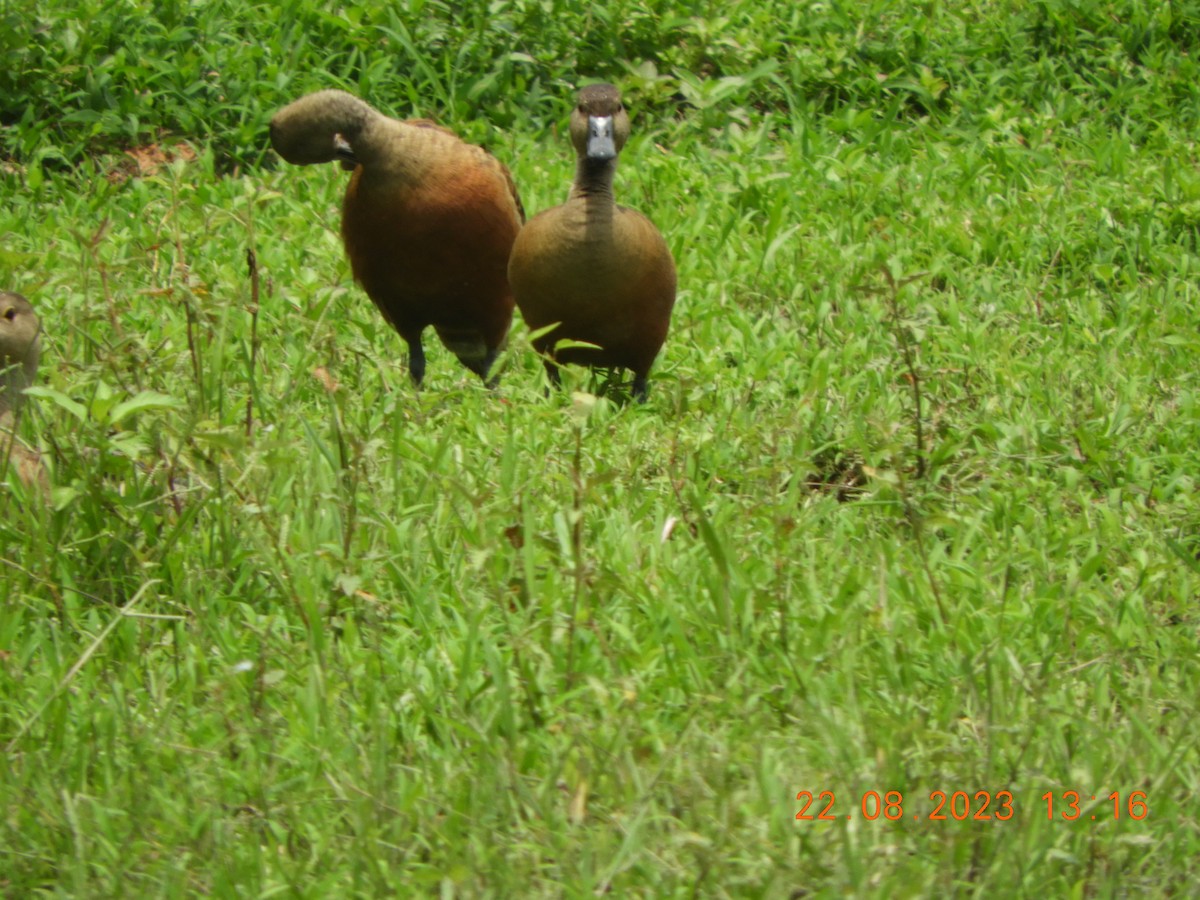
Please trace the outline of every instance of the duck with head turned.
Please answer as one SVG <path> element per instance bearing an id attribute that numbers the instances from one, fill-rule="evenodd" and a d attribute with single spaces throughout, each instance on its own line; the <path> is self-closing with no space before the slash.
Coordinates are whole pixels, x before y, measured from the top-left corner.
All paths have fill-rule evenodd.
<path id="1" fill-rule="evenodd" d="M 409 347 L 409 373 L 418 386 L 426 370 L 421 334 L 428 325 L 466 367 L 484 379 L 505 344 L 514 303 L 507 277 L 507 261 L 525 215 L 507 167 L 479 147 L 467 144 L 450 131 L 425 120 L 394 120 L 349 93 L 326 89 L 303 97 L 279 111 L 269 124 L 272 147 L 289 163 L 304 165 L 338 160 L 353 172 L 344 198 L 341 232 L 354 277 Z"/>
<path id="2" fill-rule="evenodd" d="M 40 357 L 41 335 L 40 320 L 27 299 L 19 294 L 0 290 L 0 424 L 5 424 L 12 418 L 23 399 L 23 390 L 33 383 Z"/>
<path id="3" fill-rule="evenodd" d="M 633 395 L 641 403 L 647 398 L 649 371 L 666 338 L 676 295 L 676 270 L 670 250 L 658 229 L 643 214 L 615 203 L 612 187 L 618 156 L 630 133 L 630 121 L 617 88 L 606 83 L 583 87 L 570 120 L 570 136 L 577 155 L 575 178 L 566 203 L 533 216 L 518 235 L 509 264 L 509 277 L 518 306 L 531 330 L 558 326 L 534 340 L 535 349 L 547 356 L 546 369 L 551 381 L 558 383 L 557 363 L 579 363 L 594 366 L 629 369 L 634 374 Z M 554 344 L 565 339 L 590 343 L 596 347 L 569 347 L 555 352 Z"/>

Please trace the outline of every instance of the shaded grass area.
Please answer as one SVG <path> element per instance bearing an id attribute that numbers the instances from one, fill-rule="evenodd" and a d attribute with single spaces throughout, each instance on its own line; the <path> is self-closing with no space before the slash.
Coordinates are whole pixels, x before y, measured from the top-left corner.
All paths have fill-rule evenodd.
<path id="1" fill-rule="evenodd" d="M 732 97 L 676 117 L 644 103 L 617 176 L 618 198 L 653 216 L 679 260 L 681 298 L 646 408 L 571 394 L 596 387 L 581 371 L 549 398 L 519 322 L 494 396 L 434 346 L 425 391 L 408 386 L 400 343 L 350 281 L 336 231 L 344 175 L 333 167 L 224 176 L 228 150 L 199 141 L 200 157 L 117 183 L 76 173 L 4 171 L 0 266 L 47 319 L 42 386 L 20 433 L 43 449 L 54 491 L 45 499 L 10 478 L 0 494 L 0 883 L 12 894 L 205 893 L 720 896 L 1187 893 L 1196 883 L 1198 624 L 1196 213 L 1200 196 L 1186 109 L 1157 123 L 1142 113 L 1174 103 L 1164 80 L 1144 81 L 1155 102 L 1126 112 L 1074 90 L 990 109 L 963 88 L 961 114 L 916 116 L 866 102 L 762 110 Z M 572 165 L 563 140 L 508 127 L 495 152 L 510 164 L 531 212 L 562 201 Z M 1013 820 L 930 820 L 936 792 L 1012 792 Z M 1086 17 L 1091 7 L 1038 4 L 976 26 L 1003 35 L 1028 16 Z M 837 821 L 797 821 L 801 792 L 834 792 Z M 864 819 L 863 795 L 902 792 L 903 820 Z M 1184 6 L 1147 15 L 1158 44 Z M 547 123 L 569 106 L 566 86 L 546 93 Z M 1130 23 L 1095 15 L 1098 47 Z M 252 310 L 247 248 L 260 265 L 260 308 Z M 1005 7 L 933 7 L 958 21 Z M 1079 820 L 1062 820 L 1070 790 L 1083 795 Z M 1145 792 L 1147 818 L 1130 818 L 1132 792 Z"/>

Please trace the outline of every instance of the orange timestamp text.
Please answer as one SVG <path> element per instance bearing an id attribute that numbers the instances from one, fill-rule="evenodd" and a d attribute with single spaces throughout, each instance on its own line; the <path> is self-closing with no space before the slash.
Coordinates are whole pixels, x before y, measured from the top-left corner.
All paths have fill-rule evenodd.
<path id="1" fill-rule="evenodd" d="M 794 819 L 804 821 L 834 821 L 859 817 L 871 821 L 882 819 L 893 821 L 902 819 L 944 821 L 1010 821 L 1016 814 L 1016 801 L 1012 792 L 1005 790 L 950 791 L 934 790 L 918 802 L 907 802 L 903 793 L 895 790 L 881 791 L 869 790 L 839 805 L 834 791 L 799 791 L 795 798 L 801 805 Z M 1124 816 L 1137 821 L 1149 816 L 1148 796 L 1142 790 L 1125 794 L 1115 791 L 1097 800 L 1097 795 L 1089 794 L 1086 800 L 1080 792 L 1069 790 L 1058 793 L 1051 791 L 1042 795 L 1047 819 L 1075 820 L 1086 817 L 1117 820 Z"/>

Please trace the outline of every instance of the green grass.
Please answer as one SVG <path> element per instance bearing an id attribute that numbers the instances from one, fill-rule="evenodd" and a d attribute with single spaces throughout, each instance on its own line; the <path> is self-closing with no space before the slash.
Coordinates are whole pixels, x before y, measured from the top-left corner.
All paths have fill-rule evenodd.
<path id="1" fill-rule="evenodd" d="M 29 295 L 46 321 L 41 385 L 19 432 L 43 451 L 52 490 L 46 497 L 8 477 L 0 492 L 0 891 L 13 896 L 590 896 L 1189 896 L 1200 884 L 1196 794 L 1200 779 L 1200 518 L 1196 490 L 1200 414 L 1195 69 L 1190 57 L 1200 5 L 1187 3 L 721 4 L 692 17 L 676 4 L 495 4 L 490 18 L 431 2 L 396 17 L 428 52 L 407 67 L 376 51 L 389 13 L 361 12 L 357 24 L 314 6 L 167 5 L 157 20 L 136 4 L 76 4 L 76 43 L 60 40 L 72 17 L 43 11 L 0 85 L 0 285 Z M 399 114 L 434 113 L 509 163 L 531 213 L 563 200 L 573 164 L 560 128 L 579 75 L 616 78 L 632 99 L 636 129 L 617 175 L 618 198 L 655 219 L 678 258 L 681 295 L 646 407 L 602 396 L 579 370 L 551 397 L 518 319 L 495 395 L 431 341 L 425 390 L 411 389 L 398 340 L 351 281 L 336 230 L 344 172 L 280 167 L 264 152 L 266 116 L 309 87 L 340 84 Z M 929 821 L 936 791 L 1011 791 L 1011 821 Z M 123 147 L 189 138 L 199 153 L 142 178 L 108 180 Z M 903 821 L 864 820 L 859 801 L 869 791 L 903 793 Z M 835 792 L 837 822 L 796 821 L 800 792 Z M 1079 821 L 1047 821 L 1045 793 L 1084 795 Z M 228 105 L 190 73 L 219 51 Z M 1150 814 L 1134 821 L 1125 802 L 1143 790 Z M 256 315 L 246 250 L 260 267 Z M 34 101 L 66 117 L 11 112 Z M 183 55 L 158 55 L 181 27 Z"/>

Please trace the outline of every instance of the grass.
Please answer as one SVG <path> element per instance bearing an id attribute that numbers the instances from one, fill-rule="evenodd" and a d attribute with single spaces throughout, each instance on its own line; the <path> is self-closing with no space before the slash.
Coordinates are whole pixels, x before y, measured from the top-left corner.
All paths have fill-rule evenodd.
<path id="1" fill-rule="evenodd" d="M 429 49 L 407 72 L 373 52 L 383 11 L 352 22 L 308 3 L 285 8 L 295 25 L 250 44 L 236 35 L 265 8 L 178 4 L 154 19 L 135 4 L 76 7 L 96 25 L 63 42 L 71 17 L 44 13 L 1 95 L 100 118 L 3 114 L 0 275 L 41 309 L 47 330 L 42 373 L 20 435 L 43 450 L 52 488 L 47 497 L 9 477 L 0 496 L 0 884 L 10 895 L 709 896 L 1188 895 L 1200 882 L 1196 805 L 1200 519 L 1195 499 L 1198 422 L 1196 79 L 1185 49 L 1200 17 L 1194 4 L 979 3 L 796 8 L 731 3 L 690 16 L 669 3 L 595 11 L 566 4 L 498 4 L 486 20 L 431 2 L 400 22 Z M 578 370 L 550 397 L 518 320 L 496 396 L 432 344 L 425 390 L 408 385 L 400 342 L 351 282 L 336 230 L 343 172 L 279 167 L 264 156 L 263 121 L 277 104 L 320 83 L 348 85 L 389 111 L 435 113 L 509 163 L 531 212 L 562 201 L 572 168 L 560 126 L 578 73 L 617 78 L 634 102 L 636 131 L 618 170 L 617 195 L 658 222 L 679 261 L 681 298 L 644 408 L 601 395 Z M 180 27 L 240 85 L 224 107 L 178 63 L 149 53 Z M 1012 792 L 1012 820 L 931 820 L 933 792 Z M 196 150 L 134 178 L 104 177 L 124 165 L 115 150 L 184 139 Z M 904 820 L 864 819 L 864 794 L 902 792 Z M 114 39 L 130 34 L 108 92 L 86 93 Z M 124 84 L 152 92 L 151 114 L 130 126 Z M 837 821 L 797 821 L 807 791 L 816 817 L 833 791 Z M 1083 795 L 1079 820 L 1062 820 L 1067 790 Z M 1144 791 L 1149 815 L 1130 818 L 1132 792 Z M 257 308 L 246 252 L 258 260 Z"/>

